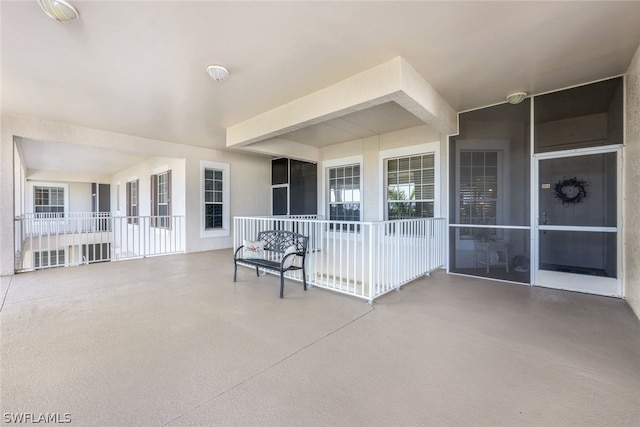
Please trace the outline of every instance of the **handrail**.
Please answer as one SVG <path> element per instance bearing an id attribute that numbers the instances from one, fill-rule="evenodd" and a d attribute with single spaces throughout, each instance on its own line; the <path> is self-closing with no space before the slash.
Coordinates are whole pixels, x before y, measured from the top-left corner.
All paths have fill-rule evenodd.
<path id="1" fill-rule="evenodd" d="M 254 240 L 259 232 L 269 229 L 281 229 L 297 232 L 309 236 L 307 280 L 310 284 L 365 299 L 371 302 L 376 298 L 444 265 L 446 244 L 445 235 L 446 220 L 442 218 L 426 218 L 378 221 L 336 221 L 308 218 L 304 219 L 264 216 L 260 217 L 234 217 L 234 250 L 241 245 L 243 240 Z M 299 272 L 289 274 L 290 279 L 301 280 Z"/>
<path id="2" fill-rule="evenodd" d="M 180 215 L 166 216 L 114 216 L 107 212 L 101 213 L 81 212 L 79 213 L 66 213 L 63 217 L 55 214 L 28 214 L 14 219 L 15 228 L 16 272 L 34 270 L 44 268 L 81 265 L 87 263 L 111 261 L 183 252 L 185 251 L 185 217 Z"/>

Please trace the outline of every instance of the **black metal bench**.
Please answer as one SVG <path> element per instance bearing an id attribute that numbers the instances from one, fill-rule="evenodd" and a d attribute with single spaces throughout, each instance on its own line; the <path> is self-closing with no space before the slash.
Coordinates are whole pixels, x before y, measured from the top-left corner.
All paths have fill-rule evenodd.
<path id="1" fill-rule="evenodd" d="M 243 245 L 237 248 L 234 254 L 234 274 L 233 281 L 236 282 L 237 270 L 237 266 L 239 262 L 256 268 L 256 275 L 259 276 L 259 268 L 278 272 L 280 276 L 280 298 L 283 298 L 284 280 L 285 271 L 302 270 L 302 278 L 305 292 L 307 288 L 305 266 L 305 262 L 308 243 L 308 237 L 294 232 L 279 230 L 260 231 L 257 237 L 257 242 L 263 243 L 262 253 L 259 258 L 247 258 L 243 255 L 249 254 L 249 249 Z M 295 257 L 301 257 L 302 261 L 299 266 L 295 264 Z"/>

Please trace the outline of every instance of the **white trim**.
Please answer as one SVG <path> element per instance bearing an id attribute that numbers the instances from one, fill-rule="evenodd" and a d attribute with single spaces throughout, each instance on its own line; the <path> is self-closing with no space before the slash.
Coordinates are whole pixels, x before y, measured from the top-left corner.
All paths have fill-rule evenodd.
<path id="1" fill-rule="evenodd" d="M 132 182 L 138 180 L 138 176 L 136 175 L 134 175 L 129 177 L 126 180 L 127 184 L 128 182 Z"/>
<path id="2" fill-rule="evenodd" d="M 602 154 L 607 153 L 616 152 L 622 149 L 623 145 L 619 144 L 615 144 L 617 145 L 612 145 L 574 149 L 559 151 L 539 153 L 533 155 L 534 159 L 540 159 L 540 160 L 561 158 L 568 157 L 574 157 L 587 155 Z"/>
<path id="3" fill-rule="evenodd" d="M 200 238 L 226 237 L 230 235 L 230 165 L 226 163 L 213 162 L 200 160 L 200 182 L 199 186 L 200 198 Z M 204 207 L 205 203 L 204 196 L 204 175 L 205 169 L 214 169 L 223 171 L 223 227 L 220 229 L 215 229 L 209 230 L 205 229 L 205 220 Z"/>
<path id="4" fill-rule="evenodd" d="M 530 226 L 522 226 L 500 225 L 492 225 L 470 224 L 463 224 L 453 223 L 448 226 L 452 228 L 476 228 L 499 229 L 506 229 L 508 230 L 513 229 L 530 230 Z"/>
<path id="5" fill-rule="evenodd" d="M 379 208 L 378 217 L 387 220 L 386 203 L 386 189 L 385 185 L 386 179 L 386 173 L 385 160 L 392 158 L 428 154 L 434 153 L 434 218 L 445 216 L 441 211 L 441 205 L 440 201 L 441 197 L 441 163 L 440 148 L 441 140 L 397 148 L 379 151 L 378 171 L 380 171 L 378 187 L 382 193 Z"/>
<path id="6" fill-rule="evenodd" d="M 619 231 L 617 227 L 606 227 L 584 226 L 548 225 L 538 225 L 538 230 L 547 231 L 571 231 L 588 232 L 611 233 L 615 233 Z"/>

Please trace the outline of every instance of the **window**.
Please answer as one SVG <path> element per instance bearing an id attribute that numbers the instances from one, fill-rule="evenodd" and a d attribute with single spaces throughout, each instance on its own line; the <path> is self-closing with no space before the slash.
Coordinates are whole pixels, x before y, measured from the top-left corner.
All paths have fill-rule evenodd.
<path id="1" fill-rule="evenodd" d="M 153 218 L 151 220 L 151 225 L 155 227 L 166 228 L 171 228 L 171 206 L 170 202 L 171 198 L 171 170 L 151 176 L 151 192 L 152 196 L 151 203 L 151 214 Z"/>
<path id="2" fill-rule="evenodd" d="M 127 204 L 127 211 L 128 223 L 133 224 L 138 224 L 139 217 L 138 202 L 138 179 L 133 181 L 127 182 L 126 190 Z"/>
<path id="3" fill-rule="evenodd" d="M 64 216 L 65 207 L 64 204 L 64 187 L 42 186 L 34 186 L 34 212 L 37 214 L 46 214 L 38 216 L 55 217 L 60 217 Z"/>
<path id="4" fill-rule="evenodd" d="M 459 190 L 459 224 L 496 225 L 498 212 L 498 180 L 499 174 L 498 165 L 499 151 L 481 151 L 461 150 L 459 171 L 460 175 Z M 460 228 L 460 239 L 474 239 L 478 237 L 494 237 L 497 229 L 473 228 Z M 477 236 L 478 233 L 491 233 L 491 236 Z"/>
<path id="5" fill-rule="evenodd" d="M 201 188 L 200 192 L 201 196 L 201 226 L 200 237 L 205 238 L 230 236 L 230 179 L 229 164 L 207 161 L 201 161 Z"/>
<path id="6" fill-rule="evenodd" d="M 329 192 L 329 219 L 339 221 L 359 221 L 361 217 L 360 178 L 360 164 L 351 165 L 329 168 L 328 172 L 329 180 L 328 184 Z"/>
<path id="7" fill-rule="evenodd" d="M 387 159 L 386 164 L 386 214 L 387 220 L 434 217 L 435 191 L 435 154 L 425 154 L 412 156 Z"/>
<path id="8" fill-rule="evenodd" d="M 34 267 L 37 268 L 53 267 L 60 266 L 64 266 L 65 262 L 65 254 L 64 250 L 52 250 L 50 251 L 44 251 L 34 252 Z"/>
<path id="9" fill-rule="evenodd" d="M 223 229 L 223 206 L 224 201 L 223 184 L 223 171 L 209 168 L 205 168 L 204 173 L 204 226 L 205 230 L 218 229 Z"/>

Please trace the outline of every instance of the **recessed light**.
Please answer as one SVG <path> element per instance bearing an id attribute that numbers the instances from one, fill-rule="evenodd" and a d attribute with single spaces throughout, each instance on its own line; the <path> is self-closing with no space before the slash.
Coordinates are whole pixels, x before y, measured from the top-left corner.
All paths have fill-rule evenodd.
<path id="1" fill-rule="evenodd" d="M 225 67 L 218 65 L 212 65 L 208 67 L 207 68 L 207 72 L 212 79 L 216 81 L 222 81 L 226 80 L 229 76 L 229 71 Z"/>
<path id="2" fill-rule="evenodd" d="M 507 102 L 511 104 L 518 104 L 522 102 L 528 95 L 526 92 L 517 92 L 515 93 L 509 94 L 506 98 Z"/>
<path id="3" fill-rule="evenodd" d="M 41 8 L 50 18 L 63 23 L 69 23 L 78 19 L 79 15 L 77 10 L 65 0 L 37 0 L 37 1 Z"/>

